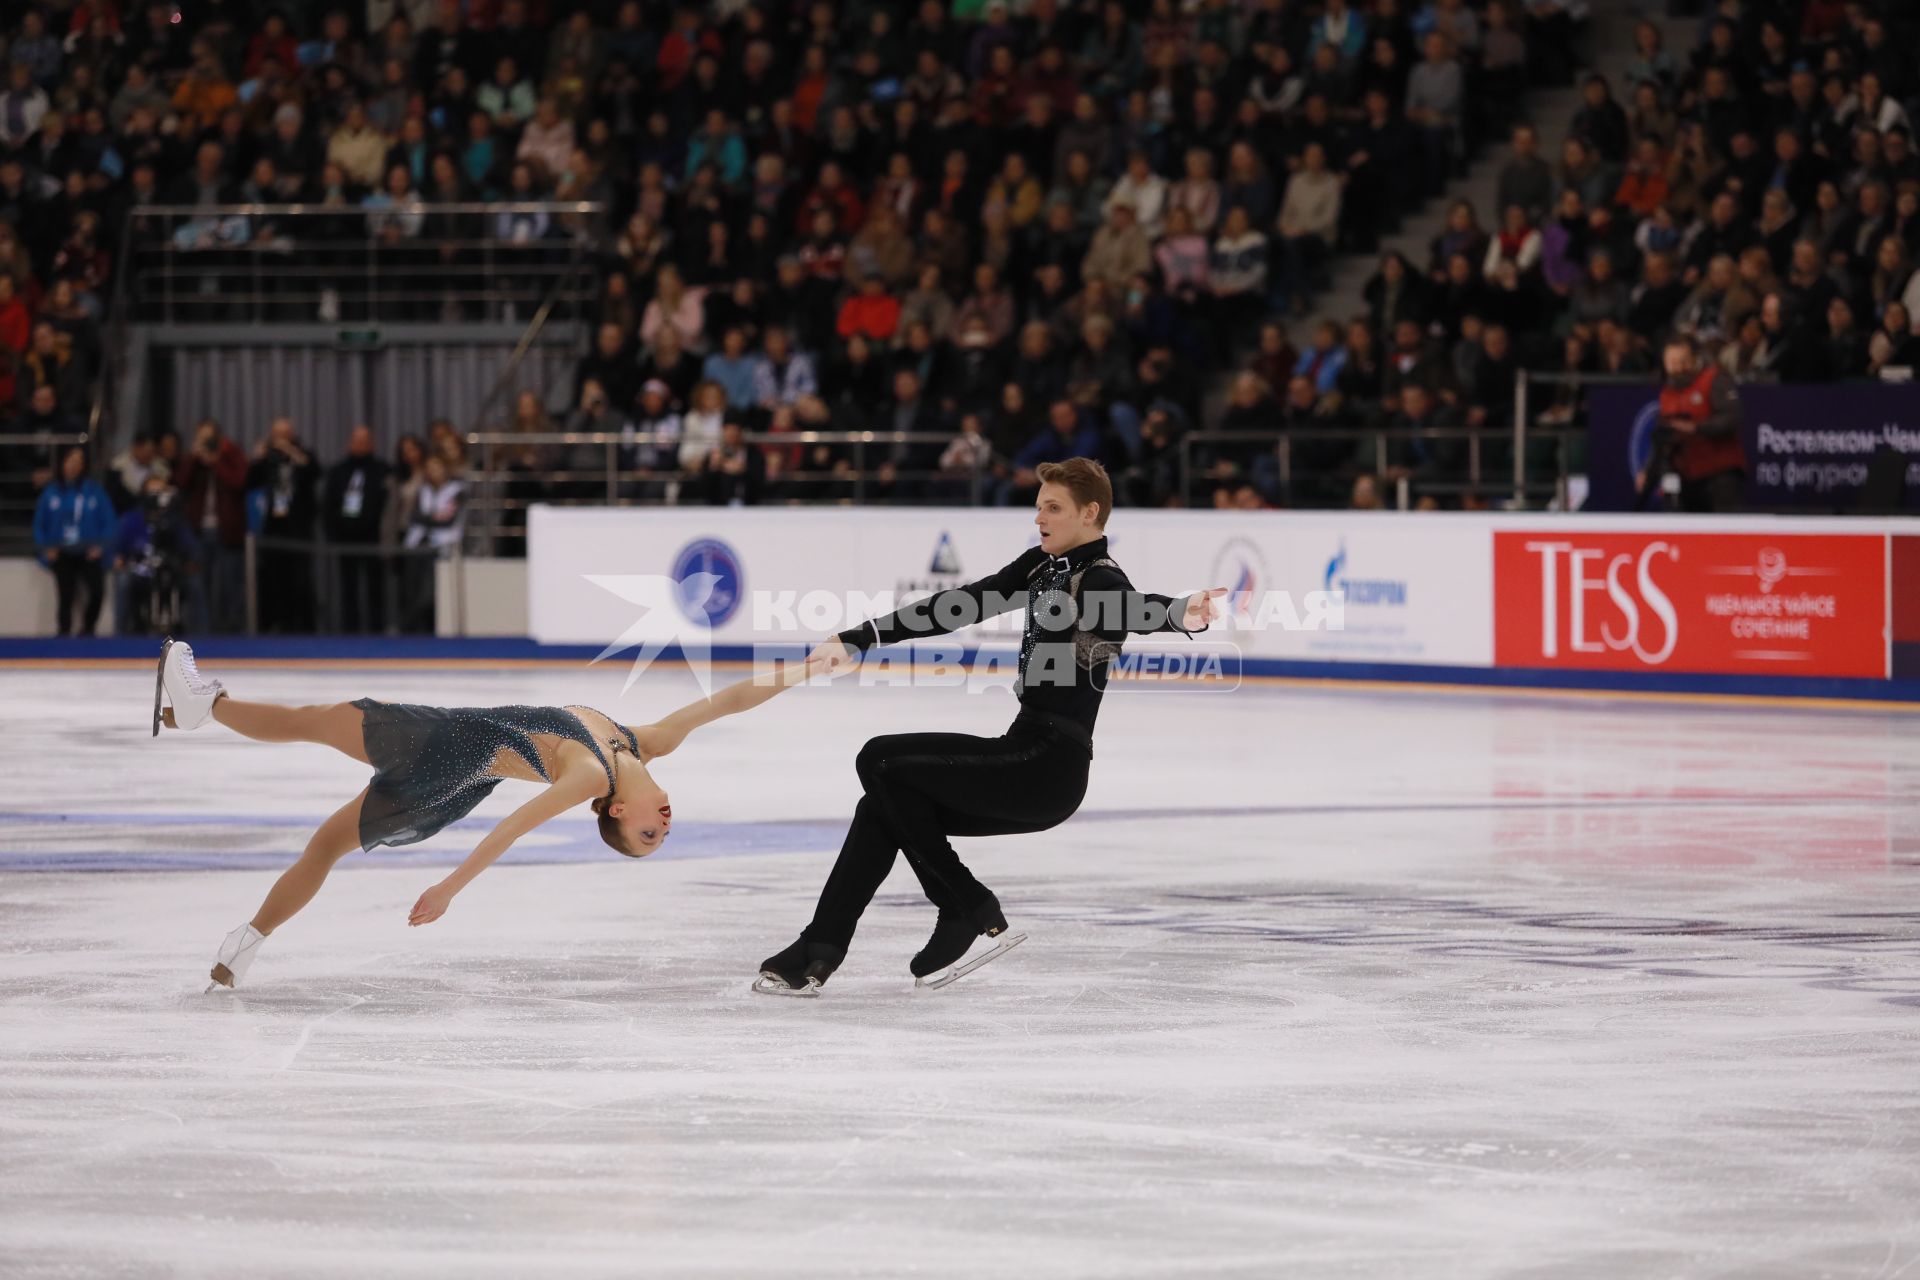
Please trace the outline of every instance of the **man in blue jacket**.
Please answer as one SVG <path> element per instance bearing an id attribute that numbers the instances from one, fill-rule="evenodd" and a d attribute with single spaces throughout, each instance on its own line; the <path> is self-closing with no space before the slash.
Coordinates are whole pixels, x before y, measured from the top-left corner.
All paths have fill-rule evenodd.
<path id="1" fill-rule="evenodd" d="M 1013 475 L 1002 487 L 999 494 L 999 505 L 1010 505 L 1033 500 L 1039 489 L 1038 469 L 1044 464 L 1065 462 L 1075 457 L 1098 458 L 1103 452 L 1100 431 L 1069 399 L 1059 398 L 1050 405 L 1048 425 L 1031 439 L 1013 459 Z"/>
<path id="2" fill-rule="evenodd" d="M 86 452 L 75 446 L 64 455 L 59 476 L 43 490 L 35 513 L 34 534 L 38 555 L 56 576 L 58 604 L 56 635 L 64 637 L 71 634 L 76 589 L 84 584 L 87 594 L 82 634 L 94 635 L 103 603 L 105 553 L 118 534 L 117 522 L 110 499 L 101 484 L 87 476 Z"/>

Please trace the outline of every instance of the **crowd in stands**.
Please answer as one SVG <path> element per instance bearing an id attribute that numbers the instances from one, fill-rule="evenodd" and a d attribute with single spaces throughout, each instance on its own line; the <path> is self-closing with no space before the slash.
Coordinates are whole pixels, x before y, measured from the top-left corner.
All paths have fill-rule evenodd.
<path id="1" fill-rule="evenodd" d="M 76 422 L 86 411 L 116 243 L 131 204 L 299 201 L 354 211 L 389 238 L 432 234 L 431 218 L 405 215 L 423 201 L 549 197 L 603 202 L 612 211 L 602 320 L 618 328 L 617 375 L 600 384 L 615 415 L 643 414 L 642 387 L 663 380 L 677 416 L 697 417 L 693 383 L 717 354 L 728 420 L 789 409 L 801 425 L 914 424 L 959 442 L 897 459 L 906 475 L 989 450 L 1008 494 L 1065 440 L 1095 439 L 1112 462 L 1151 462 L 1159 440 L 1199 424 L 1208 375 L 1240 356 L 1261 317 L 1303 309 L 1335 247 L 1365 243 L 1445 181 L 1469 137 L 1510 113 L 1529 74 L 1527 39 L 1565 31 L 1571 14 L 1561 3 L 1315 5 L 1283 0 L 977 3 L 565 3 L 561 0 L 377 0 L 364 4 L 70 0 L 22 7 L 4 34 L 8 81 L 0 97 L 0 271 L 5 403 L 39 427 Z M 774 388 L 748 386 L 747 365 L 766 357 L 778 331 L 800 371 Z M 564 230 L 537 214 L 487 233 L 535 240 Z M 846 459 L 787 452 L 797 468 L 846 465 Z M 1549 52 L 1530 71 L 1564 75 Z"/>
<path id="2" fill-rule="evenodd" d="M 1648 23 L 1624 79 L 1587 78 L 1573 119 L 1524 124 L 1529 86 L 1573 82 L 1583 0 L 1000 0 L 846 1 L 328 0 L 64 0 L 8 7 L 0 114 L 0 384 L 16 428 L 77 422 L 88 400 L 116 241 L 132 204 L 292 200 L 334 206 L 391 240 L 433 234 L 423 201 L 555 197 L 609 208 L 597 333 L 566 404 L 530 405 L 516 420 L 683 433 L 678 446 L 634 446 L 628 468 L 682 474 L 677 492 L 732 501 L 828 493 L 852 462 L 843 447 L 742 446 L 741 432 L 865 428 L 927 433 L 883 458 L 870 499 L 940 497 L 987 474 L 991 499 L 1023 501 L 1038 463 L 1084 452 L 1106 459 L 1128 503 L 1339 501 L 1375 491 L 1359 429 L 1508 425 L 1514 369 L 1650 370 L 1667 331 L 1685 332 L 1738 375 L 1843 380 L 1913 360 L 1920 173 L 1911 135 L 1914 31 L 1905 8 L 1859 0 L 1718 0 L 1679 48 Z M 1495 210 L 1457 206 L 1424 261 L 1389 255 L 1367 290 L 1367 313 L 1300 326 L 1335 251 L 1366 251 L 1441 189 L 1476 146 L 1512 132 Z M 1182 493 L 1174 460 L 1188 431 L 1248 431 L 1248 442 L 1206 447 L 1206 489 Z M 1422 478 L 1458 471 L 1452 442 L 1399 440 L 1390 471 Z M 1303 439 L 1283 494 L 1273 447 L 1250 434 L 1284 428 L 1350 430 L 1354 440 Z M 525 243 L 574 231 L 541 215 L 503 219 L 488 233 Z M 530 497 L 557 458 L 531 445 L 519 455 Z"/>

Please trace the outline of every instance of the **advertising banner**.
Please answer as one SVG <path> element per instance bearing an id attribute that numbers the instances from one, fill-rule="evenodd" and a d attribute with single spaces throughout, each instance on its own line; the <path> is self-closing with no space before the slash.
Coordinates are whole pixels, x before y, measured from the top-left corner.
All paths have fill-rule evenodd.
<path id="1" fill-rule="evenodd" d="M 1302 513 L 1282 519 L 1238 521 L 1187 551 L 1211 567 L 1210 582 L 1233 590 L 1237 623 L 1259 622 L 1248 613 L 1264 592 L 1276 590 L 1297 603 L 1323 592 L 1339 602 L 1339 626 L 1287 628 L 1268 623 L 1235 635 L 1247 656 L 1297 660 L 1406 663 L 1485 667 L 1492 661 L 1492 585 L 1488 552 L 1490 533 L 1485 525 L 1456 520 L 1416 521 Z"/>
<path id="2" fill-rule="evenodd" d="M 1885 534 L 1629 532 L 1610 532 L 1583 525 L 1494 534 L 1495 658 L 1497 666 L 1706 673 L 1883 678 L 1888 672 L 1886 541 Z"/>
<path id="3" fill-rule="evenodd" d="M 681 508 L 667 509 L 534 507 L 529 514 L 529 627 L 542 643 L 608 643 L 614 637 L 669 643 L 703 641 L 723 645 L 798 641 L 851 626 L 907 599 L 984 576 L 1014 557 L 1034 539 L 1030 514 L 1020 510 L 943 510 L 934 515 L 889 510 Z"/>
<path id="4" fill-rule="evenodd" d="M 1890 448 L 1905 459 L 1907 506 L 1920 509 L 1920 384 L 1794 385 L 1746 384 L 1740 388 L 1744 443 L 1748 462 L 1748 505 L 1760 508 L 1804 507 L 1846 511 L 1860 502 L 1876 452 Z M 1635 477 L 1651 458 L 1657 414 L 1657 386 L 1595 386 L 1588 390 L 1589 494 L 1585 511 L 1638 510 Z"/>
<path id="5" fill-rule="evenodd" d="M 1252 660 L 1828 678 L 1920 678 L 1920 522 L 1760 517 L 1627 517 L 1126 511 L 1114 519 L 1109 548 L 1138 589 L 1175 596 L 1211 586 L 1227 587 L 1229 620 L 1196 639 L 1174 635 L 1133 638 L 1128 652 L 1235 653 Z M 612 646 L 804 644 L 925 595 L 991 575 L 1038 541 L 1026 509 L 535 508 L 530 514 L 528 577 L 529 632 L 542 643 Z M 1012 649 L 1021 619 L 1010 614 L 953 634 L 962 645 Z"/>
<path id="6" fill-rule="evenodd" d="M 725 645 L 800 641 L 853 625 L 917 598 L 990 575 L 1038 542 L 1030 511 L 878 508 L 865 510 L 609 509 L 535 507 L 529 517 L 529 626 L 543 643 L 706 642 Z M 1213 586 L 1229 588 L 1231 619 L 1200 638 L 1140 637 L 1129 644 L 1233 649 L 1248 658 L 1492 665 L 1492 583 L 1487 525 L 1465 518 L 1427 518 L 1413 524 L 1378 514 L 1233 518 L 1210 512 L 1128 511 L 1109 533 L 1109 550 L 1139 590 L 1175 596 Z M 1015 644 L 1021 620 L 1010 614 L 954 634 L 965 643 Z"/>

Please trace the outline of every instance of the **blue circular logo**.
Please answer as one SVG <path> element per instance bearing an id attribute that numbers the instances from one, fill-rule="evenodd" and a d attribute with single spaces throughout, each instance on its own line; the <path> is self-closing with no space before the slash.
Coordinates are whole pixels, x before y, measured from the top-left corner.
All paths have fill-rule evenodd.
<path id="1" fill-rule="evenodd" d="M 1644 405 L 1635 416 L 1629 436 L 1628 449 L 1629 475 L 1637 476 L 1648 467 L 1652 459 L 1654 434 L 1659 418 L 1659 403 L 1657 399 Z"/>
<path id="2" fill-rule="evenodd" d="M 685 546 L 675 558 L 671 573 L 675 583 L 675 599 L 684 616 L 691 621 L 717 629 L 735 616 L 744 598 L 744 575 L 738 555 L 729 545 L 716 539 L 698 539 Z"/>

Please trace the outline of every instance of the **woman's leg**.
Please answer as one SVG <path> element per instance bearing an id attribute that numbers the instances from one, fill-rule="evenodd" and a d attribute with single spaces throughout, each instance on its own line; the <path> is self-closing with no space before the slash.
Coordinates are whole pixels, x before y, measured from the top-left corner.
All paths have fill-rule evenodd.
<path id="1" fill-rule="evenodd" d="M 272 888 L 250 922 L 261 935 L 270 935 L 310 901 L 340 858 L 361 848 L 359 824 L 361 806 L 366 793 L 364 789 L 359 795 L 328 818 L 313 834 L 299 860 L 286 870 Z"/>
<path id="2" fill-rule="evenodd" d="M 359 708 L 349 703 L 296 706 L 241 701 L 222 695 L 214 705 L 213 718 L 243 736 L 262 742 L 308 742 L 329 746 L 363 763 L 370 763 L 364 744 L 363 714 Z"/>

